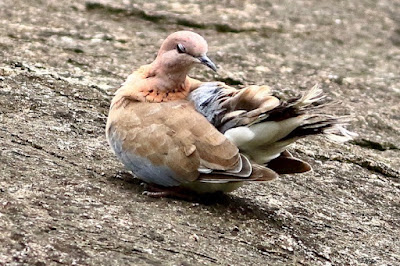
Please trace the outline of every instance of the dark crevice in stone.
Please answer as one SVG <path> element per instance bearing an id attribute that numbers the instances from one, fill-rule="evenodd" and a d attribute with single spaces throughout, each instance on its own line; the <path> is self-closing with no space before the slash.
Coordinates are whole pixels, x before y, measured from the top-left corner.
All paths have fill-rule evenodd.
<path id="1" fill-rule="evenodd" d="M 114 14 L 126 16 L 134 16 L 154 23 L 173 24 L 200 29 L 210 29 L 214 30 L 218 32 L 229 32 L 233 33 L 250 32 L 259 32 L 263 35 L 268 35 L 273 32 L 282 33 L 283 29 L 280 27 L 276 28 L 274 27 L 262 26 L 258 28 L 251 27 L 247 28 L 243 27 L 234 27 L 230 25 L 223 23 L 200 23 L 194 20 L 186 18 L 179 17 L 179 15 L 169 14 L 161 14 L 154 12 L 149 12 L 132 6 L 125 8 L 118 7 L 90 1 L 85 2 L 85 4 L 87 11 L 101 10 L 110 14 Z"/>
<path id="2" fill-rule="evenodd" d="M 23 145 L 28 146 L 30 146 L 35 149 L 43 151 L 59 159 L 64 160 L 65 158 L 64 156 L 57 154 L 54 152 L 48 151 L 46 150 L 41 146 L 31 141 L 27 140 L 16 134 L 10 133 L 9 133 L 12 137 L 16 138 L 16 140 L 12 140 L 12 142 Z M 72 163 L 70 164 L 72 164 L 76 166 L 76 164 Z"/>
<path id="3" fill-rule="evenodd" d="M 92 10 L 101 9 L 111 14 L 122 14 L 127 12 L 127 10 L 122 8 L 113 7 L 99 3 L 90 1 L 86 1 L 85 4 L 86 9 L 88 10 Z"/>
<path id="4" fill-rule="evenodd" d="M 29 64 L 21 62 L 11 62 L 11 67 L 16 68 L 27 71 L 31 77 L 37 78 L 41 80 L 43 76 L 47 76 L 55 80 L 65 82 L 68 84 L 73 85 L 66 79 L 69 77 L 64 77 L 60 74 L 56 72 L 50 72 L 41 73 L 37 71 L 37 67 L 29 65 Z M 101 89 L 101 88 L 94 84 L 88 86 L 93 89 L 94 89 L 100 93 L 101 93 L 104 98 L 103 99 L 93 98 L 87 98 L 75 95 L 70 95 L 65 93 L 61 91 L 52 89 L 53 92 L 60 96 L 66 97 L 68 98 L 81 100 L 89 102 L 102 102 L 106 101 L 108 106 L 108 101 L 104 100 L 109 98 L 113 96 L 106 91 Z"/>
<path id="5" fill-rule="evenodd" d="M 243 85 L 243 82 L 240 80 L 229 77 L 217 77 L 216 80 L 219 81 L 223 82 L 229 85 Z"/>
<path id="6" fill-rule="evenodd" d="M 392 150 L 400 150 L 400 148 L 393 144 L 394 143 L 382 142 L 384 143 L 377 142 L 370 140 L 362 138 L 360 139 L 356 139 L 351 141 L 352 144 L 367 148 L 381 151 Z"/>
<path id="7" fill-rule="evenodd" d="M 336 161 L 344 163 L 350 163 L 358 165 L 366 169 L 385 176 L 388 177 L 393 178 L 400 179 L 400 172 L 397 170 L 385 164 L 380 162 L 376 162 L 365 158 L 359 157 L 355 157 L 351 158 L 339 156 L 334 157 L 330 157 L 322 155 L 316 155 L 315 158 L 322 160 L 329 160 Z"/>
<path id="8" fill-rule="evenodd" d="M 8 132 L 14 139 L 11 142 L 26 146 L 29 146 L 37 150 L 38 150 L 42 151 L 50 155 L 71 165 L 76 167 L 80 167 L 79 164 L 69 160 L 65 157 L 61 155 L 51 151 L 46 150 L 44 147 L 37 144 L 29 140 L 25 139 L 18 135 L 13 133 Z M 102 175 L 103 174 L 90 167 L 84 167 L 84 169 L 88 171 L 98 175 Z M 18 154 L 21 155 L 26 156 L 23 154 Z M 5 131 L 7 132 L 7 130 L 3 130 Z"/>

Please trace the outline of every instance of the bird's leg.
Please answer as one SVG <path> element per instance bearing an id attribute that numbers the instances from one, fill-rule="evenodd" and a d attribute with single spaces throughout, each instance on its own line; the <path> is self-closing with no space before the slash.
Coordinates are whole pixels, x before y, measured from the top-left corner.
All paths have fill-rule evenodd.
<path id="1" fill-rule="evenodd" d="M 176 198 L 190 201 L 194 199 L 196 195 L 187 190 L 184 189 L 180 187 L 163 187 L 153 184 L 141 183 L 143 184 L 140 184 L 144 186 L 144 190 L 142 194 L 150 197 L 157 198 L 169 197 L 170 198 Z"/>

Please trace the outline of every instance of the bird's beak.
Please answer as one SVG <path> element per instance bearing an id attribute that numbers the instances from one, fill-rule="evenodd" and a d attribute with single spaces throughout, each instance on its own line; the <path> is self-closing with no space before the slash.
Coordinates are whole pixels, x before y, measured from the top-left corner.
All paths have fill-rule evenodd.
<path id="1" fill-rule="evenodd" d="M 217 68 L 215 64 L 205 55 L 198 57 L 198 59 L 200 62 L 200 63 L 205 65 L 212 69 L 213 71 L 217 72 Z"/>

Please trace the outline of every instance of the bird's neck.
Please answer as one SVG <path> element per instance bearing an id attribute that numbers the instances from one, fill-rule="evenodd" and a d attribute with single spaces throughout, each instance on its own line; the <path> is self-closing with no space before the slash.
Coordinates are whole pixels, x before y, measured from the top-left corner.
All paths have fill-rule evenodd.
<path id="1" fill-rule="evenodd" d="M 184 65 L 180 64 L 167 64 L 164 60 L 157 58 L 150 66 L 149 74 L 151 79 L 153 79 L 153 88 L 155 88 L 161 92 L 176 92 L 189 89 L 186 88 L 187 84 L 187 77 L 188 73 L 191 68 L 191 66 Z"/>

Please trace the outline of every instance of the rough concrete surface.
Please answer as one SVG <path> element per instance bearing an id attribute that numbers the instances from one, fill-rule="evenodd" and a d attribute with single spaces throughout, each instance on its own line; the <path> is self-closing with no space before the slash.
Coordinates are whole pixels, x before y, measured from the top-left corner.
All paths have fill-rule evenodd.
<path id="1" fill-rule="evenodd" d="M 0 0 L 0 264 L 15 265 L 53 265 L 60 264 L 99 265 L 216 265 L 400 265 L 400 2 L 391 0 L 319 1 L 315 0 L 199 1 L 189 0 L 157 1 L 92 0 L 88 1 L 46 0 Z M 220 66 L 219 75 L 200 67 L 192 70 L 192 76 L 204 80 L 219 80 L 239 86 L 254 84 L 268 84 L 283 96 L 297 94 L 318 82 L 330 97 L 341 103 L 337 114 L 352 115 L 354 119 L 349 128 L 359 133 L 359 138 L 345 145 L 331 142 L 319 137 L 302 140 L 290 150 L 313 165 L 314 171 L 310 173 L 283 176 L 274 182 L 248 185 L 229 195 L 221 195 L 193 202 L 171 199 L 155 199 L 142 195 L 141 183 L 129 175 L 111 152 L 105 140 L 104 127 L 112 93 L 134 68 L 152 61 L 162 40 L 170 33 L 182 29 L 192 29 L 206 37 L 210 46 L 209 56 Z"/>

